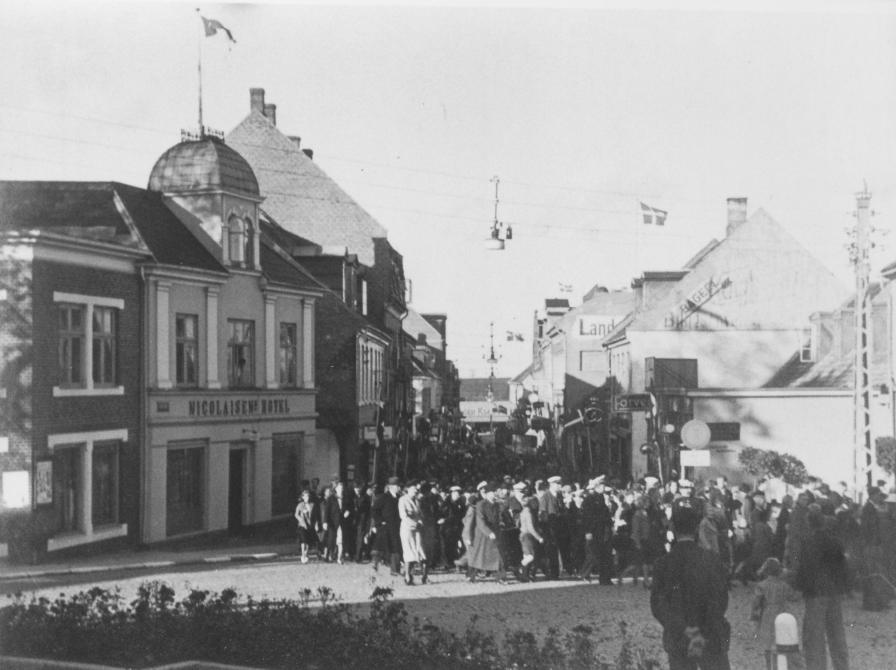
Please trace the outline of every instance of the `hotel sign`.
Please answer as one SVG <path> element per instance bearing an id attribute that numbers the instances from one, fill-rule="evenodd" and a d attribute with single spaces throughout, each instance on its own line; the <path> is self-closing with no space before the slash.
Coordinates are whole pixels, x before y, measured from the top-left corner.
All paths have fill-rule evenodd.
<path id="1" fill-rule="evenodd" d="M 284 416 L 290 413 L 288 398 L 284 396 L 238 398 L 213 398 L 191 399 L 187 400 L 187 416 L 192 417 L 247 417 L 252 418 L 268 416 Z"/>

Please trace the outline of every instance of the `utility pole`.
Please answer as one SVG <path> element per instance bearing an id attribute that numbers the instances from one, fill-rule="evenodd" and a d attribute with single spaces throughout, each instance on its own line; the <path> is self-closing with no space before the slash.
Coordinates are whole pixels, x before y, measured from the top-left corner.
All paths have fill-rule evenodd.
<path id="1" fill-rule="evenodd" d="M 490 321 L 490 340 L 489 357 L 485 360 L 489 366 L 490 370 L 487 394 L 487 398 L 489 414 L 489 433 L 493 432 L 493 417 L 492 412 L 494 397 L 494 390 L 493 385 L 495 377 L 494 370 L 498 362 L 494 348 L 494 323 Z"/>
<path id="2" fill-rule="evenodd" d="M 861 192 L 856 194 L 857 205 L 854 243 L 851 249 L 851 257 L 855 271 L 855 296 L 854 300 L 855 336 L 854 430 L 854 482 L 856 499 L 861 500 L 863 490 L 872 484 L 872 471 L 873 457 L 871 427 L 871 410 L 870 359 L 872 334 L 870 288 L 870 251 L 872 247 L 870 217 L 872 213 L 869 207 L 871 198 L 866 184 Z"/>

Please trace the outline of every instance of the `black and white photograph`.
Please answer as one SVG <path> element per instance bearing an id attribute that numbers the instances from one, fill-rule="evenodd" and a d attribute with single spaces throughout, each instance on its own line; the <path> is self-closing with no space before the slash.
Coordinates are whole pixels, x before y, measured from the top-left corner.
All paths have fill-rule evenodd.
<path id="1" fill-rule="evenodd" d="M 896 2 L 881 0 L 478 2 L 235 2 L 40 0 L 3 6 L 0 49 L 0 667 L 13 669 L 398 670 L 873 670 L 896 667 L 896 179 Z"/>

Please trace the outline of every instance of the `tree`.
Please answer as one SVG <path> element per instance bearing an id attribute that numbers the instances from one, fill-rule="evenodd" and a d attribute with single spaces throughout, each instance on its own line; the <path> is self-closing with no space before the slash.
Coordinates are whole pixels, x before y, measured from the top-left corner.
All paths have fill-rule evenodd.
<path id="1" fill-rule="evenodd" d="M 801 460 L 790 454 L 783 454 L 773 450 L 763 450 L 751 447 L 745 447 L 739 455 L 739 460 L 745 471 L 752 475 L 760 477 L 779 478 L 789 485 L 798 486 L 805 484 L 809 478 L 809 473 Z"/>
<path id="2" fill-rule="evenodd" d="M 891 476 L 896 472 L 896 438 L 889 436 L 876 438 L 876 457 L 878 465 Z"/>

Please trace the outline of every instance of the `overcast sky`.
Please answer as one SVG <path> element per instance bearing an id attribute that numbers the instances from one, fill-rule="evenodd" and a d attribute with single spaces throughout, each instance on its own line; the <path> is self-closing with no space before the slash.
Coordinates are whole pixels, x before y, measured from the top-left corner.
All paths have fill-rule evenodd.
<path id="1" fill-rule="evenodd" d="M 575 304 L 593 284 L 622 288 L 644 270 L 676 269 L 711 238 L 724 236 L 727 196 L 748 196 L 750 213 L 762 206 L 846 283 L 853 281 L 844 245 L 857 191 L 867 179 L 878 229 L 889 230 L 896 215 L 896 12 L 892 3 L 852 1 L 809 10 L 806 4 L 774 3 L 788 10 L 710 12 L 693 5 L 572 7 L 426 6 L 324 8 L 295 4 L 200 4 L 203 14 L 229 27 L 238 43 L 229 45 L 223 34 L 202 40 L 205 123 L 227 133 L 249 113 L 249 87 L 264 87 L 284 133 L 301 136 L 316 162 L 386 227 L 412 281 L 414 309 L 447 313 L 449 352 L 463 375 L 484 374 L 490 321 L 495 323 L 499 376 L 515 376 L 530 360 L 532 314 L 549 297 L 570 297 Z M 194 3 L 26 3 L 4 6 L 0 59 L 0 179 L 116 180 L 144 187 L 156 158 L 197 122 L 197 67 L 200 27 Z M 498 218 L 513 225 L 514 238 L 503 252 L 486 251 L 483 243 L 494 218 L 494 175 L 501 177 Z M 639 200 L 670 212 L 663 229 L 641 224 Z M 880 235 L 877 265 L 896 259 L 896 238 Z M 526 335 L 523 343 L 505 342 L 508 329 Z M 574 285 L 574 294 L 560 294 L 559 283 Z"/>

